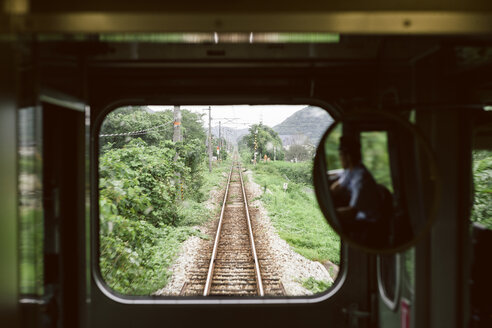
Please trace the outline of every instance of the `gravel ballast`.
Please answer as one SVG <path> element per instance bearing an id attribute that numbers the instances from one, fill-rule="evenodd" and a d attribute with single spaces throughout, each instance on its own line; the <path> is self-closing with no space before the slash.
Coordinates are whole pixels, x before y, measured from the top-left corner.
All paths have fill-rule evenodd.
<path id="1" fill-rule="evenodd" d="M 286 296 L 299 296 L 312 295 L 312 292 L 302 286 L 302 281 L 311 278 L 332 282 L 335 277 L 331 277 L 326 268 L 319 262 L 310 260 L 297 253 L 282 239 L 278 235 L 266 211 L 258 197 L 263 193 L 262 188 L 252 180 L 252 171 L 242 172 L 247 178 L 246 186 L 253 227 L 257 248 L 261 250 L 263 258 L 269 258 L 263 263 L 260 258 L 260 265 L 268 266 L 267 271 L 274 271 L 282 283 Z M 179 255 L 175 262 L 170 269 L 172 273 L 167 285 L 154 295 L 171 296 L 179 295 L 188 278 L 187 273 L 192 272 L 198 262 L 210 256 L 203 251 L 210 249 L 210 245 L 214 240 L 214 235 L 218 219 L 218 214 L 214 219 L 197 228 L 203 233 L 209 236 L 208 240 L 193 236 L 189 238 L 182 244 Z M 206 206 L 220 208 L 225 190 L 211 190 L 210 198 Z"/>

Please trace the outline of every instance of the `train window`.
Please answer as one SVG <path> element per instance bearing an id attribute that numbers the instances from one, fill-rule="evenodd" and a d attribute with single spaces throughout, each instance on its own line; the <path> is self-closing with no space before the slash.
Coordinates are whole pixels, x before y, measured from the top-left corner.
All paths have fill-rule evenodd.
<path id="1" fill-rule="evenodd" d="M 341 264 L 339 237 L 327 224 L 317 204 L 312 184 L 312 165 L 314 152 L 321 137 L 333 120 L 324 109 L 306 105 L 181 106 L 129 106 L 117 108 L 105 116 L 98 131 L 99 271 L 102 279 L 110 289 L 123 296 L 177 297 L 232 296 L 266 296 L 275 297 L 316 295 L 325 292 L 334 284 Z"/>
<path id="2" fill-rule="evenodd" d="M 492 150 L 488 149 L 475 149 L 473 152 L 473 165 L 474 199 L 471 215 L 471 219 L 473 222 L 477 222 L 489 229 L 492 229 L 492 154 Z"/>
<path id="3" fill-rule="evenodd" d="M 43 272 L 44 268 L 43 256 L 44 240 L 43 236 L 44 232 L 44 226 L 42 198 L 42 164 L 40 127 L 39 129 L 40 119 L 39 108 L 30 107 L 20 109 L 18 114 L 19 116 L 18 138 L 19 142 L 18 162 L 19 178 L 18 182 L 19 194 L 19 210 L 20 224 L 19 228 L 20 256 L 20 293 L 24 295 L 42 295 L 44 291 L 44 276 Z"/>
<path id="4" fill-rule="evenodd" d="M 472 252 L 470 272 L 470 304 L 471 320 L 472 325 L 478 325 L 483 322 L 490 322 L 490 296 L 491 290 L 490 277 L 492 274 L 492 269 L 487 264 L 490 254 L 492 235 L 492 125 L 489 123 L 484 124 L 482 122 L 490 121 L 490 117 L 485 116 L 477 121 L 484 125 L 476 126 L 473 143 L 472 160 L 473 188 L 473 205 L 471 209 L 470 221 L 472 222 L 471 232 L 472 248 Z"/>

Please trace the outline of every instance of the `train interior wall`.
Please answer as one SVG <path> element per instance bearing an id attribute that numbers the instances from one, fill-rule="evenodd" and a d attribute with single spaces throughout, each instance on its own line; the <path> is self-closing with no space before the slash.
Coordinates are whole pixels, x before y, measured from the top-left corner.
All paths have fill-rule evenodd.
<path id="1" fill-rule="evenodd" d="M 467 44 L 467 40 L 400 38 L 369 38 L 355 37 L 319 51 L 329 54 L 332 49 L 341 51 L 338 58 L 299 59 L 298 54 L 304 51 L 303 47 L 284 46 L 295 55 L 279 60 L 271 55 L 274 50 L 257 46 L 250 51 L 261 54 L 254 60 L 248 60 L 248 52 L 227 57 L 229 45 L 224 46 L 226 58 L 207 57 L 207 48 L 217 50 L 218 46 L 197 46 L 202 49 L 196 57 L 185 60 L 170 58 L 159 62 L 152 55 L 152 45 L 141 45 L 142 53 L 136 60 L 132 52 L 133 44 L 111 45 L 95 43 L 23 43 L 21 49 L 2 52 L 2 66 L 8 74 L 1 76 L 2 86 L 1 91 L 6 93 L 2 100 L 2 153 L 9 154 L 2 159 L 2 206 L 7 213 L 2 236 L 16 236 L 16 160 L 15 155 L 17 97 L 22 96 L 20 101 L 43 108 L 43 146 L 45 207 L 47 236 L 46 265 L 46 284 L 52 284 L 59 315 L 55 316 L 63 326 L 108 326 L 117 322 L 120 326 L 155 325 L 162 323 L 162 315 L 167 315 L 167 322 L 180 323 L 190 326 L 205 322 L 210 323 L 212 314 L 222 314 L 224 327 L 238 316 L 249 317 L 253 313 L 262 315 L 264 327 L 276 323 L 289 325 L 322 324 L 333 314 L 333 326 L 346 326 L 348 318 L 340 310 L 358 299 L 363 310 L 371 307 L 371 296 L 377 292 L 375 266 L 375 258 L 348 247 L 349 266 L 344 294 L 333 298 L 326 303 L 276 306 L 231 306 L 226 308 L 219 306 L 153 306 L 120 304 L 109 299 L 98 291 L 97 283 L 87 277 L 86 250 L 93 245 L 86 238 L 86 174 L 90 164 L 86 152 L 90 139 L 86 138 L 86 114 L 90 114 L 91 125 L 107 106 L 121 100 L 153 103 L 189 100 L 199 102 L 212 99 L 226 103 L 237 100 L 257 102 L 294 101 L 310 99 L 347 108 L 369 107 L 386 109 L 423 104 L 417 116 L 417 123 L 431 142 L 437 154 L 440 174 L 445 178 L 437 219 L 429 236 L 419 241 L 416 247 L 416 278 L 414 311 L 415 327 L 464 327 L 468 320 L 469 238 L 468 227 L 470 185 L 471 109 L 458 108 L 460 104 L 490 101 L 488 73 L 492 71 L 490 63 L 464 69 L 454 66 L 453 53 L 455 45 Z M 82 112 L 39 101 L 40 92 L 44 87 L 77 99 L 91 108 L 90 112 Z M 2 285 L 6 295 L 17 295 L 11 285 L 16 283 L 16 259 L 9 259 L 8 284 Z M 19 67 L 16 58 L 26 59 L 32 66 L 27 80 L 36 82 L 26 84 L 26 73 L 20 74 L 14 68 Z M 367 57 L 351 61 L 346 59 L 358 47 L 366 51 Z M 7 249 L 15 249 L 16 239 L 2 238 Z M 360 327 L 371 327 L 375 323 L 361 318 Z M 20 79 L 17 89 L 10 82 L 16 75 Z M 401 45 L 413 50 L 412 54 L 399 50 Z M 13 305 L 15 296 L 8 296 L 6 302 Z M 431 111 L 432 106 L 443 108 Z"/>

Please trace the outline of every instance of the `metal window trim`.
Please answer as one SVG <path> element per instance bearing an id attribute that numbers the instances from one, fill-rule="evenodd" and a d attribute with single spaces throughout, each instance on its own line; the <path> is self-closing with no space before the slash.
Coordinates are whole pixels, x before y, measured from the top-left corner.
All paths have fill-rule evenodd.
<path id="1" fill-rule="evenodd" d="M 377 255 L 377 273 L 378 289 L 380 297 L 383 302 L 391 311 L 395 312 L 398 308 L 400 302 L 401 292 L 401 253 L 392 255 L 395 257 L 395 271 L 396 275 L 395 284 L 395 292 L 394 299 L 391 299 L 386 293 L 382 276 L 382 270 L 381 265 L 382 267 L 381 255 Z"/>
<path id="2" fill-rule="evenodd" d="M 61 107 L 81 112 L 85 112 L 86 106 L 84 102 L 71 96 L 49 89 L 43 89 L 40 93 L 39 98 L 40 102 L 42 102 Z"/>
<path id="3" fill-rule="evenodd" d="M 155 99 L 151 100 L 136 97 L 134 98 L 125 98 L 106 103 L 96 115 L 93 124 L 89 129 L 90 133 L 90 152 L 87 154 L 91 169 L 87 199 L 90 199 L 90 217 L 88 218 L 90 226 L 90 257 L 91 257 L 89 270 L 93 281 L 102 294 L 116 303 L 138 305 L 212 305 L 216 304 L 231 305 L 254 304 L 258 305 L 277 304 L 309 304 L 322 302 L 331 298 L 341 290 L 347 277 L 349 259 L 348 258 L 348 247 L 341 240 L 340 257 L 340 270 L 332 286 L 324 293 L 312 296 L 259 297 L 243 298 L 220 297 L 212 298 L 196 298 L 173 296 L 164 297 L 160 296 L 134 296 L 122 295 L 112 290 L 105 282 L 100 272 L 99 263 L 99 233 L 98 156 L 98 141 L 100 129 L 106 115 L 115 109 L 126 106 L 161 105 L 201 105 L 212 102 L 217 105 L 229 105 L 241 103 L 252 105 L 284 104 L 289 105 L 303 104 L 316 106 L 327 111 L 333 119 L 337 120 L 340 115 L 340 110 L 321 100 L 313 98 L 278 99 L 274 98 L 229 98 L 213 99 L 193 98 L 182 99 L 178 98 L 159 101 Z M 94 291 L 89 291 L 89 295 L 94 295 Z M 90 107 L 86 106 L 87 112 Z"/>

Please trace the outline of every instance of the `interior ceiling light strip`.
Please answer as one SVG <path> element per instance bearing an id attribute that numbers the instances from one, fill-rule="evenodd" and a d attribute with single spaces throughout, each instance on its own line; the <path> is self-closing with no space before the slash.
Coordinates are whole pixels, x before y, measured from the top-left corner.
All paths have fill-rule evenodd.
<path id="1" fill-rule="evenodd" d="M 221 33 L 216 32 L 212 33 L 175 33 L 153 34 L 103 34 L 99 35 L 99 40 L 107 42 L 144 42 L 167 43 L 258 43 L 338 43 L 340 39 L 339 34 L 327 33 L 236 33 Z"/>

